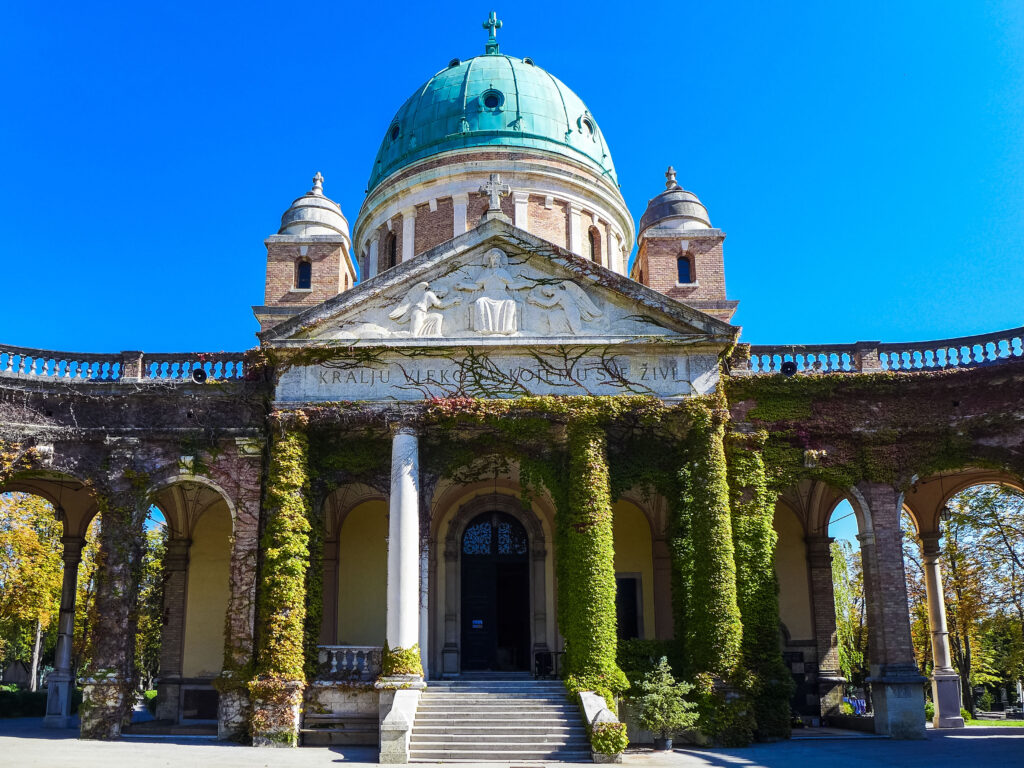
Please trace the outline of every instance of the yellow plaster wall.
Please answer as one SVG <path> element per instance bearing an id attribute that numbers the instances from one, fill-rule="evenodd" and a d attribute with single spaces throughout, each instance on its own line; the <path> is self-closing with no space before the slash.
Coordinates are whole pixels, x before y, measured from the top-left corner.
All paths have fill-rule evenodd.
<path id="1" fill-rule="evenodd" d="M 183 661 L 183 676 L 188 677 L 207 677 L 219 674 L 222 667 L 224 644 L 224 628 L 229 596 L 231 516 L 224 502 L 217 502 L 202 514 L 194 527 L 188 570 Z"/>
<path id="2" fill-rule="evenodd" d="M 641 577 L 642 603 L 642 638 L 655 639 L 654 577 L 652 542 L 650 527 L 646 517 L 642 511 L 630 502 L 620 500 L 613 506 L 613 528 L 615 555 L 614 560 L 616 574 L 640 573 Z"/>
<path id="3" fill-rule="evenodd" d="M 340 532 L 338 550 L 338 643 L 344 645 L 384 645 L 386 625 L 386 593 L 388 520 L 386 503 L 379 499 L 362 503 L 349 512 L 345 518 Z"/>
<path id="4" fill-rule="evenodd" d="M 773 522 L 778 538 L 775 562 L 775 568 L 780 587 L 779 598 L 780 618 L 788 630 L 792 640 L 805 640 L 814 638 L 811 603 L 803 528 L 795 513 L 783 504 L 777 504 Z"/>

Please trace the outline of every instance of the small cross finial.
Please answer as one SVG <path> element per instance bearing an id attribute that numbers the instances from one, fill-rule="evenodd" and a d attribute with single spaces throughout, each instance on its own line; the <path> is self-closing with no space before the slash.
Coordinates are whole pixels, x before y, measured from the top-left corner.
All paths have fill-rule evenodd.
<path id="1" fill-rule="evenodd" d="M 500 198 L 511 193 L 511 189 L 509 185 L 501 182 L 500 174 L 494 173 L 489 175 L 489 181 L 480 187 L 479 193 L 489 196 L 489 204 L 488 211 L 501 211 Z"/>
<path id="2" fill-rule="evenodd" d="M 483 28 L 489 30 L 489 37 L 485 49 L 485 54 L 497 54 L 500 50 L 496 38 L 496 30 L 502 27 L 502 22 L 498 20 L 495 11 L 491 11 L 489 15 L 488 20 L 483 23 Z"/>
<path id="3" fill-rule="evenodd" d="M 313 194 L 317 194 L 322 195 L 323 193 L 323 178 L 322 174 L 318 171 L 313 178 L 313 186 L 311 191 Z"/>
<path id="4" fill-rule="evenodd" d="M 670 190 L 678 187 L 679 186 L 676 180 L 676 173 L 674 168 L 670 165 L 665 173 L 666 181 L 666 189 Z"/>

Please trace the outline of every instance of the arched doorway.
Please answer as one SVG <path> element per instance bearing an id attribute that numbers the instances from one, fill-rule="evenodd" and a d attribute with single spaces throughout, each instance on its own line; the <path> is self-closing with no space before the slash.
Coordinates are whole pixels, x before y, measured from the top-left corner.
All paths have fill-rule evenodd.
<path id="1" fill-rule="evenodd" d="M 465 528 L 461 542 L 462 671 L 526 671 L 530 669 L 530 600 L 529 543 L 526 531 L 521 523 L 509 514 L 493 511 L 478 515 Z"/>

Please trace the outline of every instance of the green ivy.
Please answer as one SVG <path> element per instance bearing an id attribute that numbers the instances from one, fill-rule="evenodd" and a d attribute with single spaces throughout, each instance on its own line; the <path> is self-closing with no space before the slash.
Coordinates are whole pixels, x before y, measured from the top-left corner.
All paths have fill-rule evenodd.
<path id="1" fill-rule="evenodd" d="M 424 676 L 419 645 L 415 644 L 409 648 L 405 649 L 397 647 L 392 649 L 385 643 L 382 654 L 382 668 L 381 677 L 386 678 L 395 676 L 412 675 Z"/>
<path id="2" fill-rule="evenodd" d="M 763 739 L 788 738 L 790 733 L 790 699 L 795 688 L 792 677 L 782 658 L 779 642 L 780 632 L 777 577 L 775 571 L 775 552 L 777 537 L 773 524 L 777 494 L 769 490 L 764 461 L 760 451 L 767 438 L 765 433 L 750 436 L 730 435 L 727 441 L 727 456 L 737 579 L 737 600 L 743 624 L 742 645 L 743 662 L 747 675 L 745 688 L 752 698 L 757 737 Z"/>
<path id="3" fill-rule="evenodd" d="M 624 692 L 628 687 L 628 682 L 616 662 L 617 641 L 616 592 L 612 514 L 607 457 L 607 440 L 603 426 L 594 419 L 576 419 L 568 424 L 569 471 L 567 505 L 556 514 L 556 559 L 558 567 L 559 626 L 565 641 L 565 673 L 585 680 L 590 689 L 607 697 Z"/>
<path id="4" fill-rule="evenodd" d="M 590 733 L 592 752 L 608 755 L 618 755 L 625 751 L 629 744 L 625 724 L 620 722 L 599 722 L 592 726 Z"/>

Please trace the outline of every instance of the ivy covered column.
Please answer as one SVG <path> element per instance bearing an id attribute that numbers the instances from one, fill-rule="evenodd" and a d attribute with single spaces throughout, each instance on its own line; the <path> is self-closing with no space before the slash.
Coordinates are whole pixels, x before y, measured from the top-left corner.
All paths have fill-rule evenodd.
<path id="1" fill-rule="evenodd" d="M 179 716 L 185 623 L 187 578 L 191 542 L 187 539 L 168 539 L 163 561 L 164 583 L 163 608 L 164 623 L 161 634 L 160 671 L 155 715 L 159 719 L 177 721 Z"/>
<path id="2" fill-rule="evenodd" d="M 47 705 L 43 726 L 49 728 L 68 728 L 71 715 L 71 699 L 75 681 L 72 668 L 72 657 L 78 570 L 85 541 L 82 537 L 66 536 L 62 538 L 63 550 L 63 569 L 57 643 L 54 662 L 54 671 L 47 677 Z"/>
<path id="3" fill-rule="evenodd" d="M 766 434 L 753 435 L 732 435 L 728 447 L 728 477 L 732 508 L 732 521 L 736 568 L 737 602 L 743 626 L 742 657 L 749 676 L 748 687 L 753 700 L 757 736 L 761 739 L 789 738 L 790 730 L 790 700 L 794 687 L 792 676 L 781 655 L 778 582 L 775 570 L 775 551 L 778 538 L 773 525 L 777 494 L 769 490 L 762 451 Z"/>
<path id="4" fill-rule="evenodd" d="M 807 536 L 805 541 L 807 556 L 818 667 L 817 683 L 821 716 L 839 715 L 845 679 L 840 668 L 832 554 L 831 550 L 832 538 L 825 535 Z"/>
<path id="5" fill-rule="evenodd" d="M 243 740 L 247 735 L 251 710 L 248 686 L 253 674 L 254 637 L 256 618 L 256 578 L 259 547 L 259 526 L 262 485 L 263 443 L 259 438 L 235 438 L 235 451 L 215 462 L 210 470 L 222 488 L 231 488 L 235 511 L 231 544 L 229 579 L 229 596 L 225 626 L 224 653 L 221 675 L 215 683 L 218 690 L 218 739 Z"/>
<path id="6" fill-rule="evenodd" d="M 272 439 L 265 497 L 265 527 L 261 542 L 263 561 L 258 596 L 257 653 L 254 676 L 249 685 L 252 701 L 251 727 L 254 746 L 297 746 L 301 702 L 305 686 L 304 665 L 304 633 L 306 613 L 305 579 L 309 560 L 309 481 L 307 464 L 308 442 L 301 419 L 280 419 Z"/>
<path id="7" fill-rule="evenodd" d="M 870 679 L 876 733 L 889 735 L 895 738 L 925 738 L 923 711 L 924 706 L 923 685 L 926 681 L 917 666 L 912 644 L 902 544 L 901 515 L 904 495 L 889 484 L 863 481 L 856 486 L 857 502 L 866 507 L 872 528 L 858 536 L 861 545 L 869 637 Z"/>
<path id="8" fill-rule="evenodd" d="M 617 640 L 616 598 L 613 528 L 606 435 L 602 424 L 584 415 L 568 423 L 568 491 L 565 509 L 558 509 L 556 548 L 558 572 L 558 624 L 565 641 L 565 668 L 568 686 L 572 691 L 591 690 L 609 697 L 625 690 L 629 684 L 616 662 Z"/>
<path id="9" fill-rule="evenodd" d="M 134 665 L 137 618 L 136 607 L 144 546 L 145 524 L 149 506 L 144 497 L 146 478 L 125 466 L 136 449 L 134 443 L 111 457 L 112 469 L 98 494 L 100 513 L 99 549 L 97 557 L 94 640 L 93 656 L 90 668 L 82 672 L 83 702 L 80 708 L 80 737 L 84 739 L 113 739 L 120 736 L 122 727 L 128 720 L 135 703 L 136 675 Z"/>

